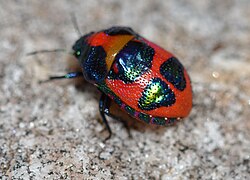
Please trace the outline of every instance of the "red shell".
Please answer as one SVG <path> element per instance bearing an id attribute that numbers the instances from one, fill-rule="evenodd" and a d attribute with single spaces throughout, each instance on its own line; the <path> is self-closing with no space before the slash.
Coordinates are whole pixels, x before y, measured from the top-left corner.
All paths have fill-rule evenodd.
<path id="1" fill-rule="evenodd" d="M 186 82 L 186 86 L 184 90 L 179 90 L 171 83 L 167 79 L 163 77 L 159 70 L 161 65 L 173 56 L 170 52 L 167 51 L 155 44 L 141 37 L 136 39 L 134 35 L 118 35 L 112 36 L 107 34 L 103 32 L 99 32 L 95 33 L 89 37 L 88 42 L 90 46 L 101 46 L 106 50 L 107 56 L 105 60 L 109 71 L 113 63 L 114 58 L 119 51 L 126 45 L 126 43 L 132 39 L 135 41 L 139 41 L 145 43 L 149 46 L 154 49 L 155 53 L 153 57 L 152 64 L 150 70 L 140 76 L 135 82 L 131 83 L 125 83 L 121 80 L 117 79 L 110 79 L 106 78 L 105 80 L 107 87 L 111 89 L 121 100 L 125 104 L 131 107 L 138 112 L 142 112 L 146 114 L 158 117 L 177 118 L 182 117 L 186 117 L 190 113 L 192 106 L 192 91 L 190 79 L 185 69 L 183 71 Z M 163 106 L 156 108 L 152 110 L 143 110 L 138 107 L 138 102 L 145 88 L 148 84 L 152 78 L 159 78 L 167 84 L 170 89 L 174 92 L 176 101 L 173 105 L 169 106 Z"/>

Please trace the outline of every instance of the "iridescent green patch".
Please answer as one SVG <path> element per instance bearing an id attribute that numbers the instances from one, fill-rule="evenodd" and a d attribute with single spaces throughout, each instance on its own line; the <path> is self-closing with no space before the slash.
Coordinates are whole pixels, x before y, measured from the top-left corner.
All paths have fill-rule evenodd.
<path id="1" fill-rule="evenodd" d="M 170 106 L 174 104 L 176 100 L 175 101 L 175 96 L 173 91 L 169 88 L 167 84 L 159 78 L 155 78 L 150 81 L 150 82 L 146 87 L 142 94 L 141 98 L 140 98 L 138 103 L 138 107 L 143 110 L 152 110 L 162 106 Z"/>

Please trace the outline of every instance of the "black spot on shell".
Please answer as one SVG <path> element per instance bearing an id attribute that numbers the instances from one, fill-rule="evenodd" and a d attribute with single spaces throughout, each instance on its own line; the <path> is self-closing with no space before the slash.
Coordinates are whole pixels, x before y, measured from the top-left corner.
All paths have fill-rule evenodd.
<path id="1" fill-rule="evenodd" d="M 111 36 L 120 35 L 135 35 L 136 37 L 136 34 L 131 28 L 127 27 L 114 26 L 116 27 L 112 27 L 108 29 L 104 30 L 104 33 Z"/>
<path id="2" fill-rule="evenodd" d="M 134 82 L 137 78 L 150 69 L 152 65 L 152 60 L 155 52 L 153 48 L 142 42 L 131 41 L 130 40 L 116 56 L 108 76 L 108 78 L 113 79 L 118 79 L 123 81 L 126 83 L 130 83 Z"/>
<path id="3" fill-rule="evenodd" d="M 186 81 L 184 75 L 184 69 L 182 65 L 178 60 L 177 58 L 173 57 L 171 57 L 163 63 L 160 67 L 160 72 L 162 75 L 166 80 L 174 85 L 174 87 L 181 91 L 183 91 L 186 87 Z"/>

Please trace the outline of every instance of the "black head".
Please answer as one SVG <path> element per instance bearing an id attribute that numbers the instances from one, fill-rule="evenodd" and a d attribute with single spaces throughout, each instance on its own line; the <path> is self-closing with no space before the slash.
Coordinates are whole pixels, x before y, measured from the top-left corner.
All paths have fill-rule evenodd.
<path id="1" fill-rule="evenodd" d="M 92 33 L 89 33 L 81 37 L 80 36 L 80 40 L 79 38 L 72 47 L 73 51 L 73 55 L 80 61 L 80 58 L 81 60 L 83 56 L 84 58 L 84 54 L 86 56 L 88 50 L 87 45 L 88 47 L 88 43 L 87 41 L 89 37 L 93 34 L 94 34 L 94 32 L 90 32 Z"/>
<path id="2" fill-rule="evenodd" d="M 102 82 L 105 78 L 107 74 L 107 69 L 105 60 L 106 56 L 106 53 L 102 46 L 92 46 L 90 41 L 89 40 L 95 33 L 92 32 L 88 34 L 83 36 L 78 40 L 76 42 L 72 47 L 74 56 L 77 58 L 81 66 L 83 73 L 85 79 L 91 83 L 96 84 Z"/>

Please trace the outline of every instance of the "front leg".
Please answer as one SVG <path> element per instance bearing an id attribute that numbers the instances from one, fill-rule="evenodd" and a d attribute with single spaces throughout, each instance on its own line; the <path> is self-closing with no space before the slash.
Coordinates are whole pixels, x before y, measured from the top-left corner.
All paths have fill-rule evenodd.
<path id="1" fill-rule="evenodd" d="M 61 79 L 68 79 L 80 77 L 83 77 L 83 73 L 81 72 L 70 72 L 66 74 L 61 76 L 50 76 L 49 79 L 48 79 L 44 81 L 40 81 L 40 83 L 43 83 L 48 82 L 52 80 Z"/>

